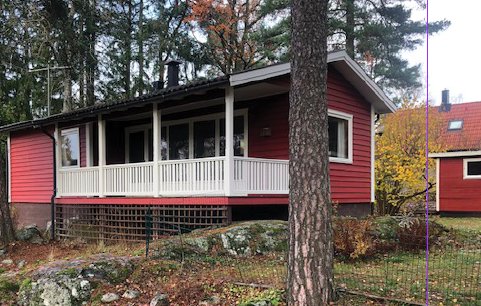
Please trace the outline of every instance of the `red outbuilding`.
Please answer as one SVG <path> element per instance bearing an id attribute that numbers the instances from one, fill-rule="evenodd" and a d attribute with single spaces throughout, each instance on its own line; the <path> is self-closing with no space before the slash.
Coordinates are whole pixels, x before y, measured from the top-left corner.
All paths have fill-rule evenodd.
<path id="1" fill-rule="evenodd" d="M 431 153 L 429 156 L 436 159 L 436 210 L 442 214 L 460 215 L 481 214 L 481 102 L 476 102 L 456 104 L 449 104 L 448 91 L 443 91 L 443 100 L 442 105 L 438 108 L 443 116 L 443 141 L 447 146 L 447 151 L 443 153 Z"/>
<path id="2" fill-rule="evenodd" d="M 127 222 L 138 222 L 142 228 L 147 211 L 169 223 L 195 227 L 253 218 L 281 218 L 286 216 L 289 190 L 288 118 L 289 104 L 290 64 L 278 64 L 266 67 L 181 85 L 175 84 L 132 99 L 99 104 L 89 107 L 47 117 L 0 127 L 0 131 L 8 133 L 9 161 L 9 198 L 20 224 L 35 223 L 43 228 L 51 218 L 51 207 L 55 204 L 55 216 L 59 233 L 67 233 L 72 224 L 84 224 L 78 231 L 97 226 L 117 232 Z M 374 197 L 374 115 L 393 112 L 395 107 L 382 91 L 343 50 L 328 54 L 328 87 L 330 170 L 332 201 L 339 203 L 338 210 L 342 213 L 356 215 L 369 215 Z M 173 74 L 177 68 L 175 63 L 169 66 Z"/>

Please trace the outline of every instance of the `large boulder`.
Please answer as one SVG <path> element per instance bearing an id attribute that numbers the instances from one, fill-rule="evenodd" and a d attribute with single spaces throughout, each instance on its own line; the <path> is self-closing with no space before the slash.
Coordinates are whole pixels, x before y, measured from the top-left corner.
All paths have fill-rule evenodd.
<path id="1" fill-rule="evenodd" d="M 42 267 L 32 273 L 29 278 L 23 282 L 20 288 L 17 301 L 18 305 L 27 305 L 31 306 L 44 305 L 82 305 L 90 300 L 92 289 L 98 282 L 114 284 L 124 281 L 133 271 L 136 258 L 124 257 L 118 257 L 106 255 L 99 255 L 86 260 L 58 261 Z"/>
<path id="2" fill-rule="evenodd" d="M 16 231 L 16 238 L 21 241 L 26 241 L 31 243 L 40 244 L 44 242 L 41 231 L 38 228 L 35 224 L 31 224 L 24 227 Z"/>
<path id="3" fill-rule="evenodd" d="M 182 238 L 174 239 L 163 245 L 157 255 L 166 258 L 179 258 L 177 257 L 193 254 L 227 254 L 235 256 L 246 256 L 260 254 L 266 254 L 272 252 L 282 252 L 287 251 L 288 225 L 287 221 L 270 220 L 264 221 L 250 221 L 238 223 L 224 228 L 197 230 Z"/>

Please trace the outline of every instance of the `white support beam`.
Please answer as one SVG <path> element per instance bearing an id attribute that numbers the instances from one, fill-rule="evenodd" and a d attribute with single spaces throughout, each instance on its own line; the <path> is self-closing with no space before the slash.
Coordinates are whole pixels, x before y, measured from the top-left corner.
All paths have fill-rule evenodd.
<path id="1" fill-rule="evenodd" d="M 106 164 L 106 155 L 105 132 L 105 122 L 102 117 L 102 115 L 98 115 L 98 152 L 99 156 L 98 156 L 99 178 L 99 197 L 104 197 L 105 180 L 104 177 L 104 167 Z"/>
<path id="2" fill-rule="evenodd" d="M 224 186 L 226 196 L 231 196 L 233 191 L 234 171 L 234 145 L 233 141 L 234 135 L 234 87 L 227 87 L 225 93 L 225 152 L 224 175 Z"/>
<path id="3" fill-rule="evenodd" d="M 62 148 L 61 131 L 59 127 L 57 122 L 55 125 L 54 136 L 56 145 L 55 149 L 56 147 L 56 167 L 57 187 L 56 185 L 57 193 L 57 197 L 60 197 L 59 192 L 59 191 L 63 189 L 61 180 L 57 179 L 60 177 L 59 174 L 59 170 L 61 169 L 62 165 Z"/>
<path id="4" fill-rule="evenodd" d="M 159 110 L 156 102 L 153 105 L 153 122 L 152 120 L 153 126 L 153 189 L 154 197 L 159 197 L 160 192 L 159 187 L 160 184 L 159 179 L 159 160 L 161 160 L 161 110 Z"/>

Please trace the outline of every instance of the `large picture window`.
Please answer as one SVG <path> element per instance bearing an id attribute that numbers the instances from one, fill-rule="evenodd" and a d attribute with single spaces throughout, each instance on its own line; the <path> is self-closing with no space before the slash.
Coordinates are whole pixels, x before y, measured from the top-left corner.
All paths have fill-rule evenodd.
<path id="1" fill-rule="evenodd" d="M 346 114 L 341 112 L 329 110 L 328 126 L 329 142 L 329 156 L 331 162 L 352 163 L 352 115 Z"/>
<path id="2" fill-rule="evenodd" d="M 472 158 L 468 159 L 463 159 L 464 177 L 466 179 L 481 179 L 481 158 Z"/>
<path id="3" fill-rule="evenodd" d="M 70 129 L 66 129 L 61 131 L 61 147 L 62 167 L 80 167 L 79 132 L 79 128 L 72 128 Z"/>
<path id="4" fill-rule="evenodd" d="M 222 113 L 198 117 L 162 122 L 160 145 L 160 156 L 161 160 L 176 160 L 225 156 L 225 120 Z M 126 130 L 126 162 L 128 163 L 149 161 L 153 160 L 153 147 L 152 126 L 149 124 L 130 127 Z M 234 118 L 234 138 L 233 143 L 235 156 L 247 156 L 247 114 L 246 110 L 236 110 Z M 148 131 L 148 139 L 146 137 Z"/>

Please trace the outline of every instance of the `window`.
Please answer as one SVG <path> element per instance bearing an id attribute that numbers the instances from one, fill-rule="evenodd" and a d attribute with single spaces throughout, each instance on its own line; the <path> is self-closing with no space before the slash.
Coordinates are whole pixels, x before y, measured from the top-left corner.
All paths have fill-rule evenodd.
<path id="1" fill-rule="evenodd" d="M 215 120 L 211 120 L 207 121 L 202 121 L 194 122 L 194 158 L 214 157 L 216 153 L 215 147 L 216 143 L 216 136 L 215 138 L 216 127 Z"/>
<path id="2" fill-rule="evenodd" d="M 245 136 L 244 125 L 244 116 L 235 116 L 234 119 L 234 156 L 245 156 L 245 139 L 244 134 Z M 225 119 L 220 119 L 220 155 L 225 157 Z"/>
<path id="3" fill-rule="evenodd" d="M 481 158 L 474 158 L 470 159 L 465 159 L 463 160 L 464 164 L 463 166 L 464 170 L 464 178 L 467 179 L 481 179 Z"/>
<path id="4" fill-rule="evenodd" d="M 61 131 L 61 147 L 62 167 L 80 167 L 79 132 L 79 128 L 72 128 L 70 129 L 66 129 Z"/>
<path id="5" fill-rule="evenodd" d="M 448 130 L 458 130 L 462 129 L 463 125 L 463 120 L 450 120 L 448 126 Z"/>
<path id="6" fill-rule="evenodd" d="M 186 124 L 182 124 L 169 126 L 169 159 L 172 160 L 189 159 L 189 125 L 187 122 Z"/>
<path id="7" fill-rule="evenodd" d="M 333 162 L 352 163 L 352 116 L 344 113 L 329 110 L 328 126 L 329 142 L 329 153 L 330 161 Z"/>

